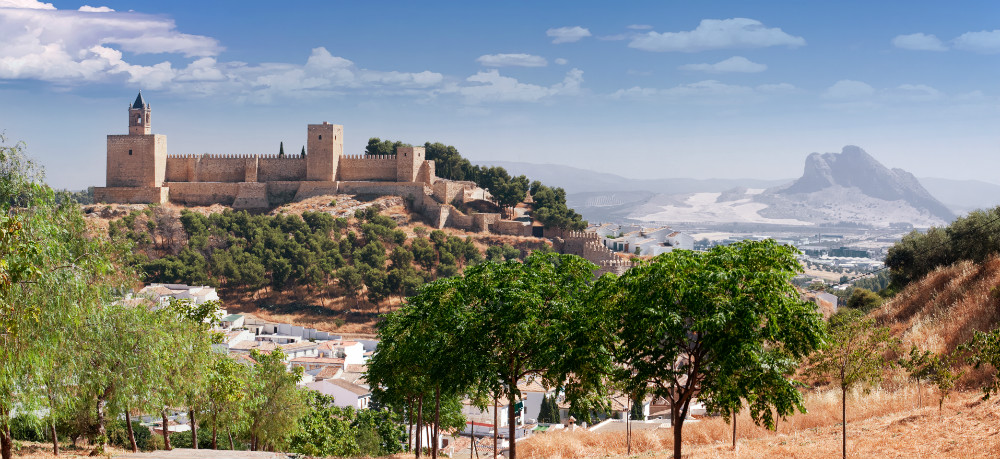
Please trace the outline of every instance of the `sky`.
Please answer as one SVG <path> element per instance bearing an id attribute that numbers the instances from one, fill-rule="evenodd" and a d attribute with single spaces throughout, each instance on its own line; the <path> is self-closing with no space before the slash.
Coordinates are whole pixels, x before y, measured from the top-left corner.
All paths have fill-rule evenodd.
<path id="1" fill-rule="evenodd" d="M 839 152 L 844 145 L 859 145 L 884 164 L 922 176 L 1000 181 L 1000 1 L 976 1 L 634 1 L 381 2 L 74 1 L 0 0 L 0 129 L 9 144 L 23 140 L 28 153 L 45 166 L 50 185 L 72 189 L 104 185 L 107 134 L 127 134 L 127 107 L 140 89 L 151 108 L 153 133 L 167 135 L 169 154 L 275 154 L 281 141 L 290 152 L 305 144 L 306 125 L 327 122 L 345 125 L 345 153 L 361 154 L 369 137 L 452 144 L 471 160 L 562 164 L 637 178 L 794 178 L 801 174 L 805 157 L 812 152 Z"/>

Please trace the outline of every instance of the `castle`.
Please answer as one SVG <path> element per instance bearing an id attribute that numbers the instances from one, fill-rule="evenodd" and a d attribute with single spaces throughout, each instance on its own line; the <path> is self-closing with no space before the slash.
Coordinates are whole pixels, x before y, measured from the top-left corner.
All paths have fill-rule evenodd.
<path id="1" fill-rule="evenodd" d="M 151 108 L 140 93 L 128 108 L 129 130 L 128 135 L 107 135 L 107 187 L 95 188 L 95 200 L 99 202 L 128 203 L 162 203 L 171 202 L 187 205 L 223 204 L 239 209 L 261 209 L 313 196 L 343 193 L 409 196 L 418 202 L 417 208 L 423 208 L 424 187 L 434 187 L 437 181 L 433 161 L 426 161 L 424 147 L 399 147 L 394 156 L 343 155 L 343 126 L 325 123 L 307 125 L 306 156 L 250 155 L 168 155 L 166 136 L 151 133 Z M 447 203 L 468 184 L 448 182 L 439 193 L 442 203 Z"/>

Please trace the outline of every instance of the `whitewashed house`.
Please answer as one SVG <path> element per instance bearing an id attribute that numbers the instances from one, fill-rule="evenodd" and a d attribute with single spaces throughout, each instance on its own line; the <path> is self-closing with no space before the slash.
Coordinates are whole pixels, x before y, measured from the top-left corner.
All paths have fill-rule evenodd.
<path id="1" fill-rule="evenodd" d="M 335 405 L 342 407 L 352 407 L 358 409 L 365 409 L 369 407 L 371 396 L 371 392 L 368 388 L 340 379 L 325 379 L 325 380 L 308 383 L 305 387 L 333 397 Z"/>

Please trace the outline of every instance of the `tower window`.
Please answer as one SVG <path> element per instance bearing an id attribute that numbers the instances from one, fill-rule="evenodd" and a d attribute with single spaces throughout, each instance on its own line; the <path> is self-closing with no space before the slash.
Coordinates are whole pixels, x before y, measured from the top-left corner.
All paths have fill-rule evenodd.
<path id="1" fill-rule="evenodd" d="M 131 148 L 128 152 L 129 155 L 132 155 L 133 154 L 133 150 Z"/>
<path id="2" fill-rule="evenodd" d="M 322 140 L 322 135 L 319 135 L 318 138 L 320 140 Z"/>

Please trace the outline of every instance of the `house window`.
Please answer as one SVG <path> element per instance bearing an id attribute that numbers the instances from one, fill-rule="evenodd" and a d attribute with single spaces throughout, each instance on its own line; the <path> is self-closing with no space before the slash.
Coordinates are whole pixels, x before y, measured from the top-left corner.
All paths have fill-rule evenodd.
<path id="1" fill-rule="evenodd" d="M 128 152 L 129 155 L 132 155 L 133 153 L 134 152 L 130 149 Z"/>

